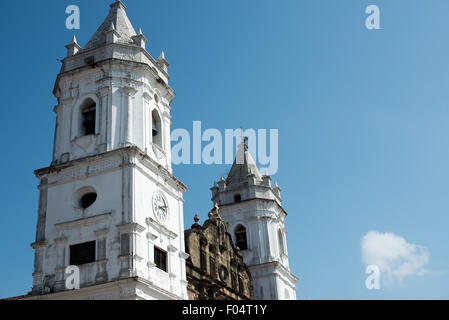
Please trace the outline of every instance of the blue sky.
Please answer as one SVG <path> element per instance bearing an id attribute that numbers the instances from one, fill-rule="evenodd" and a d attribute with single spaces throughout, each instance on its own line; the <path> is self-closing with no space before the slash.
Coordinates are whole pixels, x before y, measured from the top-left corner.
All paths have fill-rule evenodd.
<path id="1" fill-rule="evenodd" d="M 148 40 L 147 48 L 155 58 L 163 48 L 170 63 L 171 85 L 178 95 L 172 105 L 173 127 L 191 129 L 193 120 L 201 120 L 204 128 L 279 128 L 279 171 L 274 177 L 282 189 L 283 205 L 287 212 L 288 245 L 291 269 L 301 279 L 297 284 L 297 299 L 433 299 L 449 298 L 449 82 L 449 28 L 447 21 L 449 2 L 443 0 L 425 1 L 409 0 L 383 1 L 279 0 L 234 0 L 148 1 L 126 0 L 127 13 L 135 28 L 141 27 Z M 0 226 L 0 298 L 26 293 L 32 284 L 33 252 L 29 245 L 34 240 L 38 195 L 33 170 L 50 165 L 51 161 L 56 100 L 52 95 L 52 88 L 68 43 L 74 32 L 65 29 L 65 6 L 76 3 L 81 9 L 81 29 L 75 31 L 79 43 L 84 46 L 106 16 L 111 1 L 0 1 L 0 10 L 4 13 L 0 23 L 2 73 L 0 86 L 2 101 L 0 112 L 3 155 L 0 159 L 2 169 Z M 366 290 L 360 239 L 371 230 L 394 233 L 410 243 L 426 247 L 430 255 L 425 275 L 410 275 L 401 282 L 374 290 Z M 173 173 L 190 188 L 185 195 L 185 226 L 190 226 L 197 211 L 203 220 L 211 206 L 209 189 L 214 180 L 229 169 L 229 165 L 177 165 Z M 365 25 L 365 7 L 374 3 L 380 7 L 381 30 L 366 30 Z"/>

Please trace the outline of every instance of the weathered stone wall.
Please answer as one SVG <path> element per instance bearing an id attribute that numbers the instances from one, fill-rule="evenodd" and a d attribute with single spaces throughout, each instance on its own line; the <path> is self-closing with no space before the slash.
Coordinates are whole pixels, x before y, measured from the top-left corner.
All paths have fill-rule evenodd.
<path id="1" fill-rule="evenodd" d="M 206 299 L 219 300 L 235 300 L 252 299 L 253 292 L 251 275 L 242 258 L 233 244 L 231 236 L 226 230 L 227 227 L 219 215 L 214 211 L 202 226 L 196 221 L 189 230 L 185 231 L 186 252 L 191 255 L 186 262 L 189 297 L 191 299 L 208 300 Z"/>

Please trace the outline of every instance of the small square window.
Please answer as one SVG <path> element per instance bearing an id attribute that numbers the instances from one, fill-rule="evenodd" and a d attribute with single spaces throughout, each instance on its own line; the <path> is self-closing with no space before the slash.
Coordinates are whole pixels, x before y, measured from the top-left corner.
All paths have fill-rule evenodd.
<path id="1" fill-rule="evenodd" d="M 237 203 L 241 202 L 241 195 L 239 194 L 235 194 L 234 197 L 234 201 Z"/>
<path id="2" fill-rule="evenodd" d="M 154 262 L 156 266 L 157 267 L 162 270 L 166 272 L 167 272 L 167 253 L 164 251 L 156 247 L 154 247 Z"/>
<path id="3" fill-rule="evenodd" d="M 85 264 L 93 262 L 95 262 L 96 242 L 94 241 L 90 241 L 92 242 L 89 242 L 73 245 L 70 246 L 70 265 L 78 265 Z"/>

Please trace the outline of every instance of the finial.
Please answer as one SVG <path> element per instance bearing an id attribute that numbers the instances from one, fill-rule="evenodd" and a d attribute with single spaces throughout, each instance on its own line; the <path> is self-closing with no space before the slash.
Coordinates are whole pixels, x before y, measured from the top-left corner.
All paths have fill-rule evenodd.
<path id="1" fill-rule="evenodd" d="M 112 8 L 116 7 L 117 6 L 122 6 L 124 10 L 125 9 L 126 11 L 126 6 L 119 0 L 118 0 L 114 2 L 109 6 Z"/>
<path id="2" fill-rule="evenodd" d="M 223 175 L 221 175 L 221 176 L 218 182 L 217 183 L 219 192 L 220 191 L 224 191 L 226 188 L 226 180 L 225 180 Z"/>
<path id="3" fill-rule="evenodd" d="M 268 174 L 267 170 L 265 170 L 265 174 L 262 177 L 262 184 L 268 187 L 271 187 L 271 180 L 272 180 L 270 176 Z"/>
<path id="4" fill-rule="evenodd" d="M 77 40 L 75 35 L 73 35 L 71 42 L 71 44 L 77 44 Z"/>
<path id="5" fill-rule="evenodd" d="M 161 51 L 160 55 L 157 61 L 158 63 L 165 72 L 168 72 L 168 68 L 169 64 L 165 57 L 165 55 L 164 51 Z"/>
<path id="6" fill-rule="evenodd" d="M 275 185 L 274 185 L 273 189 L 278 196 L 280 196 L 281 189 L 278 184 L 276 180 L 275 183 Z"/>
<path id="7" fill-rule="evenodd" d="M 78 53 L 81 48 L 78 44 L 76 38 L 74 34 L 71 41 L 68 45 L 64 46 L 67 48 L 67 56 L 69 57 L 74 55 L 77 53 Z"/>
<path id="8" fill-rule="evenodd" d="M 198 214 L 199 213 L 196 213 L 193 219 L 194 219 L 194 225 L 193 223 L 191 227 L 193 228 L 197 228 L 201 226 L 200 225 L 198 222 L 200 220 Z"/>
<path id="9" fill-rule="evenodd" d="M 134 36 L 132 38 L 135 44 L 144 49 L 146 49 L 146 44 L 148 41 L 142 33 L 142 31 L 140 27 L 139 28 L 137 34 Z"/>
<path id="10" fill-rule="evenodd" d="M 112 21 L 107 31 L 105 32 L 106 36 L 106 43 L 110 44 L 111 43 L 116 43 L 120 37 L 120 35 L 117 31 L 113 22 Z"/>

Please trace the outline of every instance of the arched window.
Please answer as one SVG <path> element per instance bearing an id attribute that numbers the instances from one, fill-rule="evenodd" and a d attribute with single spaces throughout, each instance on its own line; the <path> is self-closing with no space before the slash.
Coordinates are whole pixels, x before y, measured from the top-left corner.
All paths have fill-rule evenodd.
<path id="1" fill-rule="evenodd" d="M 80 108 L 80 136 L 90 135 L 95 134 L 96 112 L 96 104 L 92 99 L 88 98 L 83 103 Z"/>
<path id="2" fill-rule="evenodd" d="M 285 249 L 284 245 L 283 234 L 281 230 L 282 229 L 278 229 L 278 235 L 279 247 L 280 253 L 285 253 Z"/>
<path id="3" fill-rule="evenodd" d="M 245 226 L 239 225 L 235 228 L 234 234 L 235 232 L 236 246 L 241 250 L 245 250 L 248 248 L 247 243 L 247 239 Z"/>
<path id="4" fill-rule="evenodd" d="M 161 123 L 161 119 L 156 109 L 152 111 L 152 131 L 153 143 L 157 145 L 161 148 L 162 148 L 162 140 Z"/>

